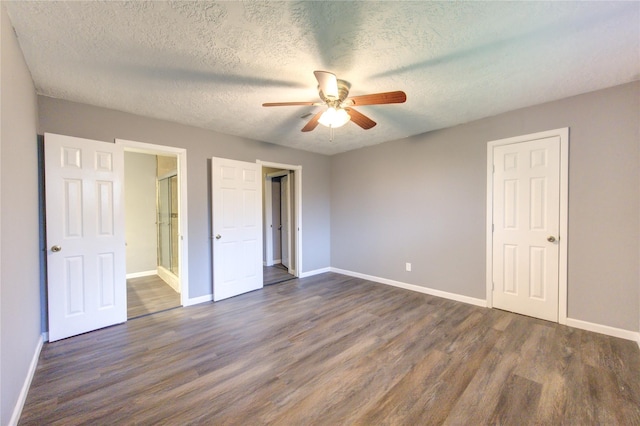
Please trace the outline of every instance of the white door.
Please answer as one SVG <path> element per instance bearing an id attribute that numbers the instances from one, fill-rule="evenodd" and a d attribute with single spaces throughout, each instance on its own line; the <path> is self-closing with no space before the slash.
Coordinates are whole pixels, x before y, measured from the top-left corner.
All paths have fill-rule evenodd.
<path id="1" fill-rule="evenodd" d="M 262 252 L 262 198 L 261 167 L 257 164 L 213 157 L 212 162 L 212 202 L 213 262 L 213 297 L 216 301 L 258 289 L 263 287 Z"/>
<path id="2" fill-rule="evenodd" d="M 282 265 L 291 270 L 289 255 L 290 257 L 291 239 L 290 240 L 291 231 L 290 219 L 291 215 L 290 186 L 289 174 L 282 176 L 280 189 L 281 191 L 281 210 L 281 261 Z"/>
<path id="3" fill-rule="evenodd" d="M 559 255 L 559 242 L 560 206 L 560 137 L 556 136 L 493 147 L 493 221 L 494 227 L 492 248 L 493 252 L 493 306 L 510 311 L 551 321 L 558 321 Z"/>
<path id="4" fill-rule="evenodd" d="M 123 182 L 124 160 L 123 148 L 115 144 L 46 133 L 45 140 L 46 219 L 49 340 L 53 341 L 127 321 L 124 224 L 124 205 Z"/>

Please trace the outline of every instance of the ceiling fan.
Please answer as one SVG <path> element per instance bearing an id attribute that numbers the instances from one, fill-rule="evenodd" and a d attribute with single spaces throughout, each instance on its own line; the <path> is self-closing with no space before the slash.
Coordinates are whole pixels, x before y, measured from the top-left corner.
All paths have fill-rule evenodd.
<path id="1" fill-rule="evenodd" d="M 406 102 L 406 94 L 402 91 L 396 91 L 349 97 L 350 83 L 336 78 L 335 74 L 325 71 L 313 71 L 318 83 L 319 96 L 322 102 L 287 102 L 263 103 L 262 107 L 285 106 L 319 106 L 326 105 L 327 109 L 315 114 L 302 129 L 302 132 L 308 132 L 315 129 L 319 123 L 331 128 L 337 128 L 351 121 L 366 130 L 373 128 L 377 123 L 353 108 L 354 106 L 402 103 Z"/>

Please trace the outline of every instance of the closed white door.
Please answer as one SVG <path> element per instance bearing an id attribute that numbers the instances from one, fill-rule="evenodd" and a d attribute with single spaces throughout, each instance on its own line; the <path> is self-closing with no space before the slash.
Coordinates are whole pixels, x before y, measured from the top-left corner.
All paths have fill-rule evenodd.
<path id="1" fill-rule="evenodd" d="M 258 164 L 213 157 L 212 162 L 212 220 L 213 242 L 213 297 L 216 301 L 258 289 L 263 287 L 262 252 L 262 197 L 261 168 Z"/>
<path id="2" fill-rule="evenodd" d="M 281 210 L 281 261 L 282 265 L 289 269 L 290 269 L 291 227 L 290 221 L 291 213 L 290 190 L 290 185 L 289 174 L 282 176 L 280 190 L 281 188 Z"/>
<path id="3" fill-rule="evenodd" d="M 558 321 L 559 253 L 559 242 L 560 194 L 560 137 L 555 136 L 494 147 L 493 152 L 493 253 L 493 307 L 552 321 Z"/>
<path id="4" fill-rule="evenodd" d="M 115 144 L 46 133 L 45 138 L 46 221 L 49 331 L 49 340 L 53 341 L 127 321 L 124 222 L 124 196 L 123 189 L 124 157 L 123 148 Z"/>

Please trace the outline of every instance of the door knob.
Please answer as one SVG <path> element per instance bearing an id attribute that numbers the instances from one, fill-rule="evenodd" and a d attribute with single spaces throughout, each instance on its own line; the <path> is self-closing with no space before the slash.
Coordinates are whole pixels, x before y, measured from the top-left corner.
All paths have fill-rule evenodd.
<path id="1" fill-rule="evenodd" d="M 61 246 L 57 245 L 55 245 L 51 247 L 51 251 L 54 252 L 58 252 L 62 250 Z"/>
<path id="2" fill-rule="evenodd" d="M 221 239 L 221 235 L 219 234 L 218 234 L 214 237 L 218 240 Z"/>
<path id="3" fill-rule="evenodd" d="M 553 236 L 549 236 L 547 239 L 547 241 L 552 242 L 552 243 L 556 241 L 556 238 Z"/>

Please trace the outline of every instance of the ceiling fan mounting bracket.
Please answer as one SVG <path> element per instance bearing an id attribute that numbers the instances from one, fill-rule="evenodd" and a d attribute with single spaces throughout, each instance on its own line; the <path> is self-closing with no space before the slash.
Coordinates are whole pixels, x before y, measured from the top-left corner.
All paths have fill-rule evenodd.
<path id="1" fill-rule="evenodd" d="M 328 106 L 338 108 L 344 100 L 347 98 L 351 87 L 351 85 L 348 81 L 337 79 L 338 93 L 338 97 L 336 98 L 332 96 L 326 96 L 320 87 L 318 85 L 319 96 Z"/>

